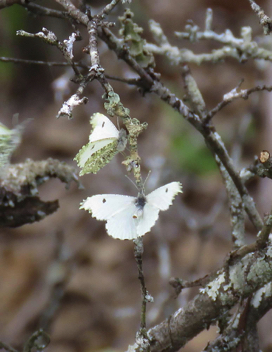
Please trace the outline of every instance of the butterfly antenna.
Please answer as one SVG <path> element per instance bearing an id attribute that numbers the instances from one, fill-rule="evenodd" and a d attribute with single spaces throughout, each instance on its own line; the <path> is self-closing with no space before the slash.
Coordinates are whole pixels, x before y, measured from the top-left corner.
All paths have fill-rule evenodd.
<path id="1" fill-rule="evenodd" d="M 151 170 L 149 170 L 148 174 L 143 184 L 143 188 L 145 188 L 146 183 L 151 173 Z"/>
<path id="2" fill-rule="evenodd" d="M 139 192 L 139 189 L 135 182 L 130 178 L 128 177 L 130 176 L 125 175 L 125 176 L 129 181 L 133 183 L 133 184 L 136 188 Z"/>
<path id="3" fill-rule="evenodd" d="M 19 113 L 15 113 L 12 117 L 12 126 L 14 127 L 18 125 L 19 123 Z"/>

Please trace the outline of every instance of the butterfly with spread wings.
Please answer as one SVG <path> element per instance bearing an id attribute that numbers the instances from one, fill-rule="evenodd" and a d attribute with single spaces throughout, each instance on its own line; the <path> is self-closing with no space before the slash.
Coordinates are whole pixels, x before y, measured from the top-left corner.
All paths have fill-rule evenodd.
<path id="1" fill-rule="evenodd" d="M 146 196 L 141 191 L 137 197 L 112 194 L 96 195 L 89 197 L 81 203 L 80 209 L 84 209 L 88 211 L 98 220 L 102 220 L 107 221 L 106 225 L 106 229 L 109 235 L 115 238 L 122 239 L 129 239 L 131 240 L 144 235 L 146 233 L 153 227 L 159 216 L 159 211 L 167 210 L 172 203 L 174 198 L 178 193 L 182 193 L 182 186 L 180 182 L 171 182 L 155 190 Z"/>

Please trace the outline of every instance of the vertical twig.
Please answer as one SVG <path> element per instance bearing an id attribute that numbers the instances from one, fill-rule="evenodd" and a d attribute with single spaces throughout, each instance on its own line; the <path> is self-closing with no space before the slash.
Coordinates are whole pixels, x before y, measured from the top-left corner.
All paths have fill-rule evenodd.
<path id="1" fill-rule="evenodd" d="M 138 272 L 138 278 L 140 282 L 141 288 L 142 303 L 141 312 L 141 324 L 140 322 L 141 329 L 141 333 L 145 335 L 146 335 L 146 306 L 147 300 L 146 298 L 148 294 L 145 284 L 145 280 L 143 272 L 142 261 L 144 249 L 143 243 L 143 239 L 144 238 L 140 237 L 133 241 L 134 243 L 134 256 L 137 264 Z"/>

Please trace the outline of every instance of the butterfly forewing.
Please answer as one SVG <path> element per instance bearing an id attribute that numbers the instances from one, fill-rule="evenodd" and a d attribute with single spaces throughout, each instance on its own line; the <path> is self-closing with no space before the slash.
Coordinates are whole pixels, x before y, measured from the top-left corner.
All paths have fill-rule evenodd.
<path id="1" fill-rule="evenodd" d="M 119 135 L 119 131 L 118 130 L 112 122 L 104 115 L 99 113 L 95 113 L 91 119 L 91 124 L 93 128 L 93 130 L 88 141 L 93 142 L 103 139 L 109 138 L 113 138 L 118 139 Z"/>
<path id="2" fill-rule="evenodd" d="M 135 209 L 134 201 L 135 203 L 135 197 L 128 196 L 122 195 L 106 194 L 104 195 L 96 195 L 88 198 L 81 203 L 81 209 L 85 209 L 92 213 L 93 216 L 99 220 L 107 220 L 117 214 L 121 212 L 128 207 L 133 204 Z"/>
<path id="3" fill-rule="evenodd" d="M 172 182 L 170 183 L 165 185 L 155 190 L 146 196 L 147 202 L 160 210 L 167 210 L 172 203 L 174 198 L 178 193 L 182 193 L 182 187 L 181 183 L 177 182 Z"/>

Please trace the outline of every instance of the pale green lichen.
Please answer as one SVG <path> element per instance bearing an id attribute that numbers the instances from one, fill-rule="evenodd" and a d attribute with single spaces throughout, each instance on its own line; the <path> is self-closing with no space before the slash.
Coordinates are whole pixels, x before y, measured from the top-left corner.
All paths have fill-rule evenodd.
<path id="1" fill-rule="evenodd" d="M 5 178 L 0 181 L 0 187 L 11 193 L 17 197 L 17 200 L 23 199 L 30 196 L 35 196 L 39 193 L 37 187 L 48 180 L 50 178 L 56 177 L 68 185 L 73 181 L 77 182 L 79 184 L 75 171 L 73 167 L 63 162 L 50 158 L 43 161 L 35 161 L 28 159 L 23 163 L 15 164 L 11 165 L 7 168 Z"/>
<path id="2" fill-rule="evenodd" d="M 155 63 L 153 54 L 145 48 L 146 41 L 141 37 L 143 29 L 136 24 L 132 20 L 134 15 L 130 9 L 126 9 L 123 16 L 119 17 L 121 23 L 121 27 L 120 34 L 123 38 L 124 42 L 128 45 L 130 55 L 134 58 L 141 67 L 146 68 L 151 67 L 155 67 Z"/>
<path id="3" fill-rule="evenodd" d="M 104 104 L 104 107 L 109 115 L 112 116 L 117 116 L 123 118 L 129 118 L 130 112 L 130 110 L 129 109 L 124 107 L 120 100 L 120 98 L 118 94 L 112 91 L 102 96 L 106 99 L 106 100 Z"/>
<path id="4" fill-rule="evenodd" d="M 201 294 L 202 293 L 206 293 L 214 302 L 220 294 L 219 290 L 222 285 L 226 280 L 225 273 L 223 272 L 214 280 L 207 284 L 205 288 L 200 289 Z"/>
<path id="5" fill-rule="evenodd" d="M 251 301 L 251 305 L 256 308 L 258 308 L 261 302 L 264 298 L 271 297 L 272 295 L 272 284 L 270 283 L 269 283 L 263 287 L 256 292 L 253 297 Z"/>
<path id="6" fill-rule="evenodd" d="M 255 265 L 250 266 L 250 270 L 247 276 L 247 281 L 251 281 L 255 282 L 259 280 L 260 280 L 261 277 L 264 282 L 266 281 L 266 276 L 269 277 L 270 277 L 270 273 L 272 269 L 272 264 L 267 262 L 266 257 L 264 256 L 257 259 Z"/>
<path id="7" fill-rule="evenodd" d="M 266 253 L 267 256 L 272 257 L 272 234 L 269 235 L 268 247 Z"/>

